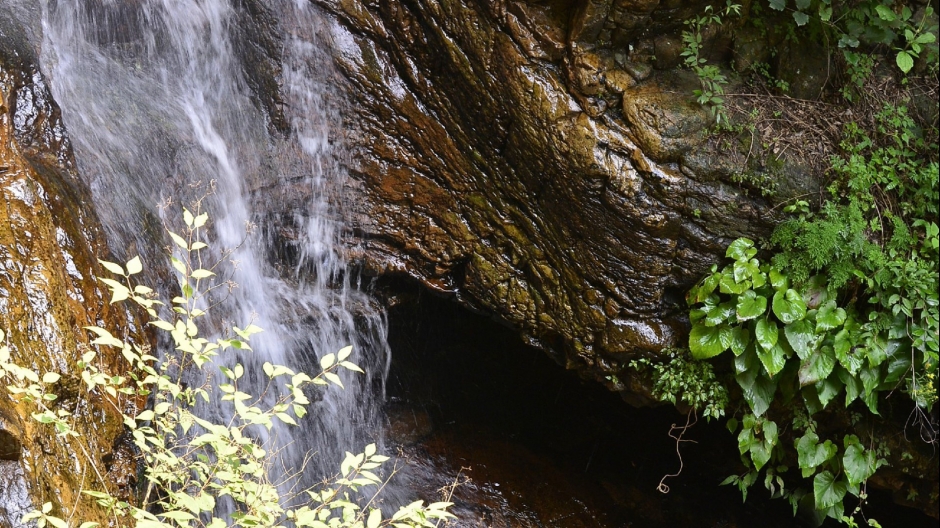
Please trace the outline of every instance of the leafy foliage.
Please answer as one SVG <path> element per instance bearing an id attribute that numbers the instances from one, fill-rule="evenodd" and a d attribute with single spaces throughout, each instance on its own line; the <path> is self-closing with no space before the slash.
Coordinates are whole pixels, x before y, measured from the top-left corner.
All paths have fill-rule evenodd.
<path id="1" fill-rule="evenodd" d="M 101 327 L 89 327 L 95 346 L 116 348 L 133 369 L 125 375 L 108 374 L 95 366 L 98 351 L 86 349 L 73 372 L 48 372 L 41 375 L 12 362 L 8 347 L 0 347 L 0 377 L 8 381 L 11 395 L 35 405 L 34 420 L 52 425 L 58 437 L 76 436 L 70 412 L 56 405 L 52 385 L 64 377 L 78 376 L 88 391 L 100 393 L 124 416 L 124 425 L 132 433 L 146 481 L 137 504 L 126 503 L 101 490 L 82 490 L 114 515 L 114 525 L 133 523 L 138 528 L 291 526 L 321 528 L 433 527 L 435 522 L 450 517 L 448 502 L 408 504 L 388 519 L 372 502 L 362 507 L 350 497 L 363 487 L 384 485 L 385 481 L 374 472 L 389 458 L 377 453 L 373 443 L 358 454 L 347 453 L 337 476 L 314 489 L 302 490 L 308 500 L 285 502 L 275 482 L 285 476 L 273 474 L 272 446 L 262 443 L 252 431 L 262 427 L 270 430 L 276 420 L 292 426 L 307 413 L 309 402 L 304 390 L 311 385 L 342 385 L 337 369 L 363 372 L 350 360 L 351 346 L 320 360 L 321 372 L 314 377 L 266 362 L 262 370 L 269 384 L 264 392 L 275 392 L 277 384 L 285 389 L 274 403 L 244 391 L 240 381 L 248 374 L 240 363 L 229 369 L 212 359 L 230 349 L 250 351 L 249 337 L 262 330 L 250 324 L 243 329 L 234 326 L 230 336 L 213 340 L 200 336 L 199 322 L 206 316 L 207 293 L 221 285 L 213 282 L 215 266 L 203 267 L 201 251 L 209 246 L 200 237 L 209 216 L 184 210 L 185 232 L 167 232 L 181 255 L 170 259 L 178 275 L 180 294 L 171 301 L 170 319 L 164 319 L 157 311 L 162 304 L 151 289 L 131 281 L 144 267 L 137 256 L 124 265 L 101 262 L 117 279 L 101 278 L 111 291 L 113 303 L 129 300 L 146 309 L 152 326 L 169 334 L 176 349 L 159 359 L 138 345 L 125 342 Z M 230 402 L 235 414 L 221 424 L 201 417 L 194 411 L 198 398 L 217 406 L 209 384 L 218 385 L 222 402 Z M 22 522 L 35 521 L 38 527 L 68 528 L 72 515 L 58 515 L 48 503 L 23 517 Z M 150 396 L 153 406 L 140 412 L 126 413 L 125 399 Z M 205 384 L 196 386 L 182 382 L 182 372 L 193 368 L 205 374 Z M 235 506 L 228 516 L 217 509 L 222 501 Z M 94 528 L 97 523 L 83 523 L 79 528 Z"/>
<path id="2" fill-rule="evenodd" d="M 713 25 L 719 26 L 723 23 L 723 19 L 733 15 L 740 15 L 741 5 L 727 0 L 725 8 L 717 13 L 711 5 L 706 6 L 704 15 L 693 17 L 683 22 L 686 28 L 682 33 L 684 48 L 681 54 L 685 66 L 695 72 L 699 79 L 702 88 L 693 92 L 698 103 L 705 106 L 709 109 L 719 125 L 728 120 L 724 111 L 724 86 L 728 84 L 728 80 L 717 66 L 708 64 L 707 60 L 702 55 L 703 42 L 705 29 Z"/>
<path id="3" fill-rule="evenodd" d="M 901 389 L 911 397 L 927 437 L 936 442 L 936 432 L 926 415 L 937 401 L 938 323 L 938 173 L 935 144 L 929 144 L 903 108 L 886 107 L 878 117 L 878 134 L 871 138 L 850 124 L 843 143 L 844 155 L 832 160 L 833 181 L 829 199 L 814 213 L 804 201 L 786 207 L 797 217 L 778 226 L 770 241 L 775 249 L 771 263 L 760 262 L 754 242 L 745 238 L 734 241 L 725 252 L 731 263 L 719 270 L 717 266 L 687 294 L 692 326 L 688 348 L 695 359 L 708 359 L 732 350 L 735 379 L 749 410 L 740 420 L 729 419 L 729 430 L 738 431 L 738 446 L 748 471 L 725 480 L 745 493 L 763 471 L 765 485 L 774 496 L 788 498 L 794 506 L 809 498 L 817 512 L 854 524 L 842 505 L 847 496 L 865 497 L 865 482 L 886 462 L 878 442 L 865 442 L 850 433 L 839 438 L 823 438 L 813 416 L 836 402 L 841 406 L 862 405 L 872 414 L 878 414 L 879 394 Z M 789 415 L 801 479 L 813 479 L 810 488 L 788 488 L 783 477 L 789 471 L 776 420 Z"/>
<path id="4" fill-rule="evenodd" d="M 813 22 L 829 34 L 843 52 L 849 65 L 858 65 L 860 60 L 859 49 L 864 46 L 881 45 L 890 47 L 894 53 L 896 66 L 905 74 L 911 71 L 917 58 L 926 51 L 936 56 L 936 27 L 926 27 L 927 22 L 934 10 L 928 5 L 923 16 L 916 20 L 912 8 L 892 0 L 868 0 L 857 2 L 844 2 L 837 0 L 767 0 L 771 10 L 790 12 L 796 26 L 805 26 Z"/>
<path id="5" fill-rule="evenodd" d="M 689 345 L 693 358 L 707 359 L 731 350 L 733 355 L 734 377 L 749 408 L 740 421 L 734 417 L 729 422 L 729 430 L 738 432 L 738 447 L 748 471 L 745 475 L 729 477 L 724 483 L 737 485 L 746 496 L 747 489 L 756 482 L 761 471 L 765 474 L 764 484 L 774 496 L 788 498 L 795 508 L 806 494 L 805 490 L 787 488 L 783 476 L 790 470 L 785 463 L 785 449 L 779 436 L 780 426 L 768 413 L 774 404 L 799 407 L 809 416 L 821 411 L 842 395 L 845 407 L 861 398 L 872 412 L 877 413 L 878 392 L 894 388 L 889 375 L 910 365 L 902 354 L 889 355 L 850 346 L 848 329 L 859 326 L 847 311 L 833 300 L 817 305 L 819 290 L 813 287 L 793 289 L 788 277 L 776 268 L 757 259 L 757 250 L 750 239 L 738 239 L 726 250 L 733 263 L 712 273 L 688 293 L 693 327 Z M 845 447 L 840 458 L 838 445 L 829 440 L 820 441 L 813 424 L 795 443 L 802 478 L 813 478 L 813 496 L 816 509 L 836 518 L 842 517 L 843 501 L 847 494 L 862 496 L 864 482 L 885 461 L 873 455 L 856 439 Z"/>
<path id="6" fill-rule="evenodd" d="M 708 420 L 723 417 L 728 403 L 728 395 L 726 387 L 717 379 L 712 366 L 708 363 L 691 360 L 686 349 L 672 349 L 665 351 L 670 359 L 666 362 L 655 362 L 645 358 L 631 361 L 629 366 L 639 371 L 651 370 L 653 381 L 652 395 L 659 400 L 675 404 L 682 403 L 701 413 Z"/>

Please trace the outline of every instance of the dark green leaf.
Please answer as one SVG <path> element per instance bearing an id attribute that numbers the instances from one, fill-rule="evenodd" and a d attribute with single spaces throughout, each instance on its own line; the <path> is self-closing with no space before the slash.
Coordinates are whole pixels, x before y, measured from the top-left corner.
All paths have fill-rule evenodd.
<path id="1" fill-rule="evenodd" d="M 801 365 L 799 376 L 801 386 L 813 385 L 822 380 L 826 379 L 831 373 L 836 363 L 835 357 L 831 347 L 827 346 L 823 346 L 812 353 Z"/>
<path id="2" fill-rule="evenodd" d="M 742 393 L 751 408 L 752 412 L 758 417 L 762 416 L 769 408 L 772 402 L 777 386 L 776 380 L 770 378 L 762 372 L 754 376 L 754 381 L 749 390 L 742 387 Z"/>
<path id="3" fill-rule="evenodd" d="M 911 358 L 910 354 L 905 354 L 893 353 L 887 363 L 887 373 L 879 388 L 887 390 L 893 389 L 899 381 L 908 374 L 911 368 Z"/>
<path id="4" fill-rule="evenodd" d="M 806 13 L 799 11 L 794 11 L 793 16 L 794 20 L 798 26 L 802 26 L 808 23 L 809 17 Z"/>
<path id="5" fill-rule="evenodd" d="M 689 349 L 693 358 L 701 360 L 716 356 L 720 354 L 729 348 L 732 340 L 732 335 L 730 327 L 723 325 L 715 327 L 711 327 L 700 324 L 695 324 L 692 329 L 689 339 Z"/>
<path id="6" fill-rule="evenodd" d="M 750 342 L 751 338 L 749 330 L 742 326 L 735 326 L 732 331 L 732 339 L 730 347 L 735 356 L 739 356 L 743 353 Z"/>
<path id="7" fill-rule="evenodd" d="M 815 387 L 817 392 L 820 403 L 825 408 L 828 404 L 831 401 L 842 392 L 844 385 L 838 376 L 830 375 L 829 377 L 818 382 Z"/>
<path id="8" fill-rule="evenodd" d="M 845 386 L 846 396 L 845 407 L 847 407 L 863 392 L 864 388 L 860 379 L 852 374 L 844 368 L 838 365 L 835 370 L 839 379 Z"/>
<path id="9" fill-rule="evenodd" d="M 735 357 L 734 361 L 735 373 L 735 377 L 738 383 L 745 391 L 752 390 L 757 377 L 761 372 L 761 365 L 755 351 L 755 346 L 750 346 L 740 355 Z"/>
<path id="10" fill-rule="evenodd" d="M 853 443 L 846 448 L 843 458 L 843 465 L 848 482 L 851 486 L 857 486 L 866 480 L 874 474 L 877 468 L 877 462 L 875 453 L 871 450 L 867 450 L 858 443 Z"/>
<path id="11" fill-rule="evenodd" d="M 819 412 L 823 409 L 821 402 L 819 400 L 817 391 L 815 385 L 801 387 L 801 394 L 803 398 L 804 404 L 808 412 L 811 416 Z"/>
<path id="12" fill-rule="evenodd" d="M 713 273 L 704 279 L 701 283 L 695 290 L 694 301 L 700 303 L 702 302 L 711 295 L 718 286 L 721 277 L 721 273 Z"/>
<path id="13" fill-rule="evenodd" d="M 813 326 L 810 321 L 804 319 L 785 326 L 784 329 L 785 336 L 790 345 L 799 357 L 804 360 L 816 349 L 818 339 L 814 332 Z"/>
<path id="14" fill-rule="evenodd" d="M 766 311 L 767 305 L 767 298 L 757 294 L 752 290 L 747 290 L 737 298 L 736 313 L 738 321 L 743 321 L 753 319 L 761 315 Z"/>
<path id="15" fill-rule="evenodd" d="M 888 358 L 888 342 L 885 336 L 877 334 L 868 338 L 865 343 L 865 347 L 864 351 L 867 357 L 869 366 L 875 367 L 883 363 Z"/>
<path id="16" fill-rule="evenodd" d="M 801 10 L 805 10 L 806 9 L 810 6 L 811 0 L 796 0 L 796 5 L 797 9 Z"/>
<path id="17" fill-rule="evenodd" d="M 844 309 L 837 306 L 835 300 L 830 300 L 819 308 L 816 318 L 816 332 L 820 333 L 837 328 L 845 322 L 846 317 L 846 313 Z"/>
<path id="18" fill-rule="evenodd" d="M 733 301 L 728 301 L 715 306 L 706 305 L 703 309 L 706 316 L 704 322 L 705 326 L 716 326 L 726 321 L 732 317 L 735 311 L 735 306 Z"/>
<path id="19" fill-rule="evenodd" d="M 813 493 L 816 499 L 816 510 L 824 510 L 842 503 L 842 499 L 845 497 L 846 483 L 844 480 L 835 478 L 829 471 L 824 471 L 813 478 Z"/>
<path id="20" fill-rule="evenodd" d="M 796 443 L 796 447 L 798 455 L 798 463 L 804 478 L 811 476 L 817 467 L 821 465 L 831 458 L 837 453 L 838 449 L 830 440 L 819 444 L 819 439 L 815 432 L 811 431 L 807 431 Z"/>
<path id="21" fill-rule="evenodd" d="M 786 352 L 782 346 L 779 343 L 769 350 L 758 347 L 757 354 L 768 375 L 772 377 L 774 376 L 782 370 L 786 362 Z"/>
<path id="22" fill-rule="evenodd" d="M 778 334 L 779 332 L 776 323 L 767 318 L 762 318 L 757 320 L 755 331 L 755 336 L 758 343 L 765 350 L 771 350 L 776 344 L 778 340 Z"/>
<path id="23" fill-rule="evenodd" d="M 774 294 L 772 306 L 774 314 L 785 324 L 789 324 L 802 319 L 806 316 L 807 307 L 799 293 L 792 289 L 784 291 L 778 291 Z"/>
<path id="24" fill-rule="evenodd" d="M 760 470 L 770 459 L 772 451 L 762 442 L 756 442 L 750 446 L 750 457 L 756 470 Z"/>
<path id="25" fill-rule="evenodd" d="M 856 349 L 846 348 L 849 346 L 848 339 L 840 340 L 838 333 L 834 341 L 834 354 L 839 363 L 853 375 L 857 374 L 863 364 L 863 360 Z"/>
<path id="26" fill-rule="evenodd" d="M 769 4 L 771 8 L 778 11 L 782 11 L 786 6 L 786 4 L 787 0 L 769 0 Z"/>

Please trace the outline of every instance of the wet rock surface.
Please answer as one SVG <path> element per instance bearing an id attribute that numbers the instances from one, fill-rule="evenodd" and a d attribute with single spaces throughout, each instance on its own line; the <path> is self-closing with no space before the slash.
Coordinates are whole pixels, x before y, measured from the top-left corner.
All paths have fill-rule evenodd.
<path id="1" fill-rule="evenodd" d="M 79 495 L 81 488 L 109 488 L 120 496 L 128 496 L 132 488 L 118 489 L 109 481 L 100 483 L 89 466 L 91 458 L 99 462 L 113 450 L 113 442 L 123 427 L 114 404 L 97 395 L 87 395 L 73 365 L 90 346 L 84 326 L 100 324 L 134 333 L 125 314 L 110 307 L 104 292 L 99 290 L 95 277 L 104 274 L 95 257 L 108 255 L 87 192 L 75 173 L 71 149 L 61 118 L 37 62 L 33 47 L 28 38 L 29 24 L 21 24 L 5 6 L 0 6 L 0 187 L 3 201 L 0 210 L 0 322 L 14 362 L 42 373 L 55 371 L 63 376 L 54 388 L 59 397 L 50 407 L 74 413 L 81 442 L 58 439 L 50 425 L 40 424 L 30 416 L 35 408 L 12 397 L 5 389 L 0 394 L 0 527 L 19 527 L 22 514 L 46 502 L 53 502 L 53 513 L 107 524 L 106 514 L 90 500 Z M 99 357 L 100 365 L 118 373 L 123 369 L 122 360 L 106 352 Z"/>
<path id="2" fill-rule="evenodd" d="M 770 205 L 731 181 L 745 160 L 725 157 L 720 146 L 704 140 L 712 117 L 690 100 L 697 79 L 689 72 L 655 70 L 657 60 L 672 61 L 682 19 L 697 8 L 694 4 L 661 2 L 464 2 L 455 0 L 373 4 L 350 0 L 323 6 L 339 19 L 335 40 L 337 63 L 352 84 L 347 125 L 353 128 L 351 166 L 358 198 L 352 202 L 353 245 L 369 274 L 405 274 L 512 325 L 567 366 L 599 380 L 622 370 L 624 360 L 680 343 L 685 330 L 683 293 L 736 236 L 765 234 L 774 221 Z"/>

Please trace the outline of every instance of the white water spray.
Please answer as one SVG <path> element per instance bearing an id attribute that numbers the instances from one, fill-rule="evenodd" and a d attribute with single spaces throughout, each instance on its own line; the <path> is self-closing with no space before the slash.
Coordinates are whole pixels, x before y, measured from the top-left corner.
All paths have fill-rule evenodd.
<path id="1" fill-rule="evenodd" d="M 346 390 L 325 390 L 299 436 L 286 429 L 274 431 L 285 447 L 282 462 L 295 472 L 307 452 L 315 452 L 319 467 L 311 472 L 311 482 L 336 469 L 343 450 L 358 451 L 373 439 L 389 359 L 383 314 L 351 286 L 346 266 L 337 250 L 342 232 L 339 192 L 345 176 L 332 149 L 330 128 L 340 122 L 328 99 L 329 56 L 318 36 L 322 23 L 305 0 L 279 0 L 268 3 L 284 35 L 280 84 L 290 134 L 276 134 L 252 97 L 233 38 L 239 13 L 229 0 L 98 0 L 60 0 L 46 4 L 43 19 L 43 63 L 73 142 L 81 174 L 88 183 L 112 247 L 124 258 L 139 254 L 149 263 L 163 262 L 160 214 L 154 205 L 167 197 L 191 197 L 194 183 L 214 181 L 216 191 L 206 202 L 213 219 L 212 244 L 220 248 L 239 247 L 231 257 L 239 263 L 234 278 L 239 285 L 216 315 L 241 326 L 251 320 L 266 331 L 251 338 L 254 352 L 238 357 L 258 386 L 247 391 L 260 393 L 262 363 L 266 361 L 305 371 L 315 370 L 317 357 L 353 344 L 356 361 L 368 375 L 345 377 Z M 267 221 L 269 212 L 260 190 L 287 186 L 307 197 L 302 206 L 289 211 L 288 221 L 299 227 L 300 239 L 293 242 L 297 257 L 292 270 L 279 271 L 267 258 L 277 240 L 254 233 L 245 240 L 245 225 Z"/>

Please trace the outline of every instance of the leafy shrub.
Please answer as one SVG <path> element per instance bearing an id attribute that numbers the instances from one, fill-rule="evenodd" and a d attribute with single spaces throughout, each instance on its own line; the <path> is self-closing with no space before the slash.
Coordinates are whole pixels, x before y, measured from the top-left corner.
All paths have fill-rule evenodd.
<path id="1" fill-rule="evenodd" d="M 725 480 L 746 492 L 764 471 L 764 484 L 775 496 L 788 498 L 795 507 L 807 497 L 818 512 L 852 524 L 852 517 L 844 515 L 843 500 L 850 495 L 865 498 L 865 481 L 886 463 L 877 442 L 864 442 L 850 433 L 839 439 L 823 439 L 813 416 L 837 401 L 846 408 L 860 400 L 871 414 L 878 414 L 879 394 L 900 388 L 910 396 L 927 438 L 936 443 L 936 427 L 927 416 L 937 400 L 938 335 L 940 331 L 938 303 L 938 169 L 935 144 L 928 143 L 903 108 L 886 107 L 878 117 L 878 134 L 870 138 L 853 125 L 847 127 L 842 156 L 832 160 L 833 181 L 830 198 L 814 213 L 806 202 L 797 202 L 786 209 L 798 216 L 778 226 L 771 238 L 772 263 L 760 261 L 754 242 L 745 238 L 732 242 L 725 255 L 733 261 L 719 271 L 717 266 L 687 294 L 692 324 L 689 346 L 693 358 L 708 359 L 732 350 L 735 379 L 749 410 L 741 420 L 729 420 L 729 430 L 738 431 L 739 450 L 749 471 Z M 793 441 L 801 478 L 813 478 L 810 490 L 786 487 L 783 476 L 789 470 L 779 434 L 781 427 L 769 416 L 772 405 L 779 411 L 774 416 L 788 416 L 792 430 L 803 433 Z"/>
<path id="2" fill-rule="evenodd" d="M 176 348 L 160 359 L 137 345 L 127 343 L 101 327 L 87 327 L 95 336 L 92 345 L 117 349 L 133 369 L 125 375 L 102 372 L 95 366 L 96 350 L 85 350 L 74 372 L 48 372 L 41 375 L 12 362 L 8 346 L 0 347 L 0 374 L 15 397 L 35 405 L 34 420 L 53 425 L 57 437 L 76 437 L 70 412 L 58 406 L 51 386 L 64 377 L 79 376 L 88 392 L 98 392 L 121 413 L 140 456 L 146 482 L 136 505 L 116 499 L 103 488 L 82 490 L 114 515 L 114 525 L 133 524 L 140 528 L 292 526 L 318 528 L 430 527 L 450 515 L 447 502 L 412 502 L 387 519 L 372 501 L 362 507 L 351 498 L 360 488 L 385 484 L 375 471 L 389 458 L 376 453 L 376 445 L 367 445 L 360 454 L 347 453 L 337 476 L 315 488 L 301 491 L 307 500 L 288 502 L 275 484 L 286 476 L 273 474 L 272 446 L 258 440 L 252 430 L 262 427 L 270 430 L 276 420 L 292 426 L 305 415 L 310 402 L 303 389 L 311 385 L 342 385 L 336 369 L 362 371 L 348 360 L 352 352 L 350 346 L 320 359 L 321 372 L 314 377 L 266 362 L 262 368 L 269 384 L 264 393 L 274 392 L 279 383 L 284 393 L 270 404 L 262 396 L 245 393 L 239 382 L 247 374 L 241 363 L 228 368 L 212 360 L 229 349 L 249 351 L 249 336 L 262 330 L 250 324 L 244 330 L 233 326 L 231 335 L 213 340 L 200 336 L 199 321 L 207 315 L 206 294 L 213 289 L 214 266 L 202 267 L 202 253 L 208 246 L 200 236 L 209 217 L 204 213 L 195 215 L 184 209 L 186 228 L 182 235 L 167 231 L 183 258 L 170 259 L 179 279 L 180 294 L 171 301 L 170 319 L 164 319 L 156 310 L 162 305 L 152 289 L 131 281 L 144 267 L 137 257 L 123 265 L 101 262 L 117 279 L 101 279 L 112 292 L 112 303 L 130 300 L 148 311 L 151 326 L 168 333 Z M 48 502 L 39 509 L 24 516 L 22 522 L 35 521 L 38 527 L 67 528 L 72 517 L 68 512 L 56 513 Z M 194 408 L 198 398 L 216 406 L 230 401 L 235 414 L 221 424 L 198 416 Z M 127 414 L 125 400 L 140 396 L 151 397 L 151 408 Z M 205 382 L 201 387 L 182 382 L 182 371 L 193 369 L 203 373 Z M 208 385 L 216 384 L 223 395 L 217 402 Z M 232 506 L 230 515 L 220 512 L 219 504 L 225 502 Z M 85 522 L 80 528 L 93 528 L 97 523 Z"/>

